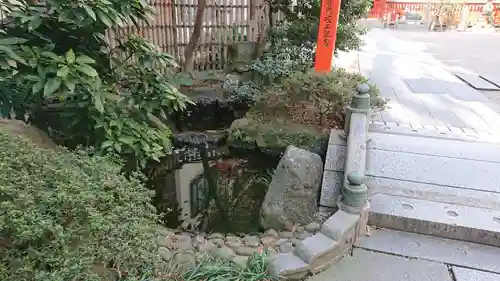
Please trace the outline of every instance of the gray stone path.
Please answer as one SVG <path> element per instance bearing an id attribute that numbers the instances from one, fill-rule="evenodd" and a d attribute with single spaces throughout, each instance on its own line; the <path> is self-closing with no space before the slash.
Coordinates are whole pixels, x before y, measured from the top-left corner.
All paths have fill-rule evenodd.
<path id="1" fill-rule="evenodd" d="M 380 227 L 450 238 L 496 246 L 500 246 L 500 159 L 500 144 L 440 137 L 435 135 L 411 135 L 370 130 L 366 153 L 365 182 L 368 188 L 370 204 L 369 224 Z M 320 204 L 326 207 L 334 207 L 338 199 L 344 172 L 346 143 L 337 130 L 331 132 L 324 174 L 324 182 L 321 193 Z"/>
<path id="2" fill-rule="evenodd" d="M 500 249 L 476 244 L 395 231 L 377 230 L 372 235 L 359 239 L 356 243 L 358 248 L 354 249 L 352 256 L 347 256 L 325 271 L 308 279 L 310 281 L 435 281 L 500 281 L 499 266 L 497 261 L 500 256 Z"/>
<path id="3" fill-rule="evenodd" d="M 360 72 L 366 76 L 379 87 L 383 96 L 389 98 L 389 107 L 386 111 L 376 114 L 372 120 L 388 125 L 420 128 L 443 129 L 466 133 L 475 133 L 496 141 L 500 140 L 497 136 L 500 132 L 500 106 L 480 92 L 473 89 L 449 72 L 444 64 L 427 51 L 429 43 L 397 38 L 392 30 L 374 29 L 366 35 L 366 44 L 359 56 Z"/>

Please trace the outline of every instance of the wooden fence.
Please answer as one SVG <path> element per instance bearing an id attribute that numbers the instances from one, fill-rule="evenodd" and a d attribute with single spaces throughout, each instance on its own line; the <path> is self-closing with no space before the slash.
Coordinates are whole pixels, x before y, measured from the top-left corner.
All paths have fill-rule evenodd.
<path id="1" fill-rule="evenodd" d="M 228 46 L 240 42 L 258 42 L 261 30 L 265 30 L 269 23 L 269 7 L 264 0 L 206 0 L 206 6 L 201 35 L 194 52 L 195 70 L 223 70 L 228 62 Z M 108 30 L 106 37 L 112 48 L 116 46 L 115 39 L 130 34 L 135 34 L 145 38 L 157 45 L 162 51 L 170 53 L 181 63 L 184 59 L 184 51 L 188 43 L 193 30 L 197 6 L 197 0 L 152 0 L 155 10 L 155 14 L 151 22 L 139 22 L 139 29 L 132 25 Z M 272 22 L 276 23 L 284 17 L 281 13 L 272 14 Z M 1 8 L 0 9 L 0 20 L 5 16 Z"/>
<path id="2" fill-rule="evenodd" d="M 269 24 L 269 7 L 264 4 L 264 0 L 207 0 L 201 35 L 194 54 L 195 70 L 217 70 L 224 69 L 228 61 L 228 46 L 240 42 L 258 42 L 260 31 Z M 141 22 L 139 29 L 131 26 L 110 30 L 107 35 L 109 42 L 113 45 L 114 38 L 132 33 L 143 37 L 151 41 L 163 51 L 171 54 L 181 63 L 184 58 L 184 52 L 193 30 L 197 6 L 197 0 L 155 0 L 154 5 L 156 12 L 151 22 Z M 273 15 L 273 21 L 279 20 L 281 15 Z"/>

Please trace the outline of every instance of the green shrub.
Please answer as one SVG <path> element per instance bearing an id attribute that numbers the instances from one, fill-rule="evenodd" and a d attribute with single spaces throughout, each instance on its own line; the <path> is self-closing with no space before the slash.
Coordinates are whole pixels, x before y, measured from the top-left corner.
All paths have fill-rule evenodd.
<path id="1" fill-rule="evenodd" d="M 362 83 L 367 83 L 370 87 L 371 103 L 373 108 L 384 106 L 385 101 L 380 98 L 378 89 L 373 85 L 369 84 L 364 76 L 354 73 L 350 73 L 342 69 L 338 68 L 326 73 L 319 73 L 312 70 L 304 72 L 295 72 L 281 81 L 281 83 L 267 88 L 254 107 L 251 111 L 257 114 L 292 120 L 297 123 L 311 125 L 322 128 L 332 128 L 341 123 L 345 114 L 345 109 L 356 92 L 356 87 Z"/>
<path id="2" fill-rule="evenodd" d="M 327 73 L 318 73 L 311 70 L 305 72 L 297 71 L 282 79 L 277 83 L 265 88 L 247 114 L 244 119 L 240 119 L 233 122 L 229 130 L 229 144 L 236 146 L 281 149 L 291 145 L 323 155 L 326 151 L 325 143 L 330 129 L 343 127 L 345 115 L 345 109 L 356 92 L 356 87 L 361 83 L 367 83 L 370 87 L 371 102 L 372 108 L 384 107 L 386 101 L 380 98 L 378 89 L 374 85 L 369 84 L 363 75 L 347 72 L 342 69 L 335 69 Z"/>
<path id="3" fill-rule="evenodd" d="M 143 167 L 152 159 L 157 161 L 171 151 L 171 129 L 167 116 L 183 110 L 192 102 L 177 89 L 177 65 L 174 58 L 143 38 L 133 34 L 112 35 L 114 40 L 106 40 L 106 30 L 119 28 L 125 25 L 140 27 L 136 24 L 141 21 L 148 21 L 154 11 L 150 2 L 142 0 L 106 0 L 84 1 L 49 0 L 40 1 L 2 0 L 3 20 L 0 30 L 0 116 L 7 118 L 13 117 L 34 124 L 50 133 L 51 137 L 72 148 L 78 145 L 92 146 L 102 154 L 117 154 L 129 162 L 131 168 Z M 54 104 L 61 104 L 54 110 Z M 51 103 L 50 110 L 45 107 Z"/>
<path id="4" fill-rule="evenodd" d="M 104 280 L 100 274 L 114 272 L 118 275 L 134 271 L 145 266 L 153 267 L 155 263 L 156 249 L 154 245 L 154 229 L 157 216 L 149 203 L 150 195 L 137 177 L 126 178 L 120 174 L 120 167 L 104 158 L 87 156 L 85 153 L 73 154 L 61 148 L 56 151 L 40 148 L 26 138 L 13 136 L 0 129 L 0 247 L 0 281 L 83 281 Z"/>

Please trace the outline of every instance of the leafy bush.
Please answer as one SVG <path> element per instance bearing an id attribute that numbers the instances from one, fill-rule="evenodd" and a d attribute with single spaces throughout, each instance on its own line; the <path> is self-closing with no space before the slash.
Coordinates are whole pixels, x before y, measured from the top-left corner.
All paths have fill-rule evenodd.
<path id="1" fill-rule="evenodd" d="M 143 267 L 153 267 L 155 263 L 154 229 L 157 218 L 150 204 L 150 194 L 141 184 L 137 177 L 126 178 L 119 174 L 120 167 L 101 157 L 91 157 L 83 153 L 73 154 L 61 148 L 56 151 L 36 147 L 33 142 L 23 137 L 15 137 L 0 129 L 0 165 L 2 172 L 0 176 L 0 280 L 9 281 L 65 281 L 69 280 L 98 281 L 104 280 L 99 273 L 114 271 L 117 275 L 135 271 Z"/>
<path id="2" fill-rule="evenodd" d="M 345 115 L 345 109 L 356 92 L 357 85 L 361 83 L 367 83 L 367 79 L 361 75 L 347 72 L 342 69 L 335 69 L 327 73 L 317 73 L 311 70 L 305 72 L 297 71 L 283 78 L 280 82 L 264 88 L 263 92 L 258 96 L 255 103 L 243 119 L 236 120 L 230 127 L 228 142 L 232 145 L 250 148 L 269 149 L 283 149 L 291 145 L 322 155 L 326 152 L 326 142 L 329 130 L 333 128 L 339 128 L 343 126 Z M 369 83 L 372 108 L 383 107 L 386 101 L 380 98 L 378 89 Z"/>
<path id="3" fill-rule="evenodd" d="M 178 91 L 173 73 L 177 65 L 172 56 L 161 52 L 156 46 L 137 36 L 116 37 L 116 47 L 105 40 L 106 29 L 135 24 L 140 20 L 147 20 L 153 11 L 148 1 L 124 0 L 100 0 L 96 1 L 64 0 L 46 0 L 39 4 L 29 4 L 23 0 L 4 0 L 1 7 L 6 10 L 0 33 L 0 107 L 3 117 L 9 117 L 13 111 L 16 118 L 34 123 L 52 133 L 52 137 L 59 139 L 67 146 L 92 145 L 104 154 L 118 153 L 136 166 L 143 165 L 150 159 L 158 160 L 171 149 L 170 139 L 171 133 L 167 120 L 170 113 L 183 110 L 190 101 Z M 44 115 L 49 104 L 64 104 L 58 107 L 57 116 L 51 119 Z"/>
<path id="4" fill-rule="evenodd" d="M 312 70 L 305 72 L 295 72 L 283 80 L 281 84 L 270 87 L 262 94 L 261 99 L 253 108 L 255 113 L 260 114 L 288 119 L 298 123 L 312 125 L 316 127 L 321 127 L 332 128 L 339 124 L 343 119 L 345 113 L 345 109 L 356 92 L 356 87 L 361 83 L 368 83 L 365 77 L 354 73 L 350 73 L 338 68 L 330 72 L 326 73 L 318 73 Z M 370 84 L 370 92 L 373 107 L 381 107 L 385 102 L 379 96 L 379 90 L 374 86 Z"/>
<path id="5" fill-rule="evenodd" d="M 285 14 L 285 25 L 283 37 L 288 39 L 292 44 L 297 46 L 308 47 L 312 52 L 316 43 L 320 16 L 321 4 L 321 0 L 300 0 L 296 1 L 286 0 L 274 0 L 273 11 L 280 11 Z M 360 48 L 362 41 L 361 36 L 366 33 L 366 29 L 360 27 L 356 22 L 364 16 L 365 16 L 373 1 L 365 0 L 347 0 L 341 2 L 339 18 L 335 48 L 335 52 L 342 51 L 356 50 Z M 292 2 L 296 4 L 291 6 Z"/>

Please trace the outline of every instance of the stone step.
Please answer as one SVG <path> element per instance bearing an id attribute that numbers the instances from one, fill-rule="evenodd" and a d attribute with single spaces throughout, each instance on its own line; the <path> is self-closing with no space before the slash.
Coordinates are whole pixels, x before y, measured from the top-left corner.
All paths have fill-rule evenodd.
<path id="1" fill-rule="evenodd" d="M 467 206 L 472 206 L 485 209 L 500 210 L 500 193 L 480 190 L 468 189 L 422 183 L 401 180 L 372 177 L 368 176 L 365 183 L 369 186 L 369 197 L 378 194 L 385 194 L 395 196 L 405 197 L 430 201 L 434 201 L 443 203 Z"/>
<path id="2" fill-rule="evenodd" d="M 369 219 L 369 224 L 385 228 L 459 240 L 495 246 L 500 246 L 500 211 L 473 207 L 411 198 L 384 194 L 374 194 L 369 199 L 371 205 Z"/>

